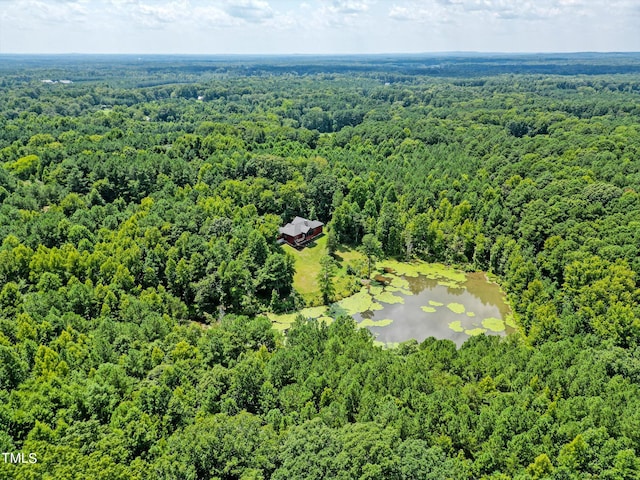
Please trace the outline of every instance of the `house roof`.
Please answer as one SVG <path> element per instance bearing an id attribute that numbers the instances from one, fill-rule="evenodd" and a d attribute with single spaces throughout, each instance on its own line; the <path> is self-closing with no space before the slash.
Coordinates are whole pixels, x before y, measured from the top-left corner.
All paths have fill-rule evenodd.
<path id="1" fill-rule="evenodd" d="M 324 225 L 324 223 L 316 220 L 308 220 L 301 217 L 296 216 L 292 221 L 284 226 L 279 228 L 279 233 L 287 235 L 293 237 L 295 237 L 303 233 L 306 234 L 308 231 Z"/>

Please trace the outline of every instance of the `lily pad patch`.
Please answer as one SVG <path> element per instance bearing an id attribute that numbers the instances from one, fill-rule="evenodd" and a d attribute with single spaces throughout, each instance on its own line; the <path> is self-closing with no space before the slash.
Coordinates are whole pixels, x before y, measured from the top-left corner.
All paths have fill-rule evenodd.
<path id="1" fill-rule="evenodd" d="M 393 321 L 392 319 L 385 319 L 377 320 L 369 319 L 365 319 L 359 323 L 360 328 L 361 327 L 384 327 L 389 325 L 394 322 Z"/>
<path id="2" fill-rule="evenodd" d="M 329 316 L 322 316 L 318 318 L 319 323 L 320 322 L 324 322 L 327 325 L 329 325 L 334 322 L 334 318 L 333 318 Z"/>
<path id="3" fill-rule="evenodd" d="M 394 295 L 392 292 L 383 292 L 378 295 L 374 295 L 374 299 L 379 302 L 383 302 L 389 304 L 404 304 L 404 300 L 402 297 Z"/>
<path id="4" fill-rule="evenodd" d="M 453 321 L 448 324 L 450 329 L 454 331 L 455 332 L 462 332 L 465 330 L 464 329 L 461 324 L 461 321 Z"/>
<path id="5" fill-rule="evenodd" d="M 423 275 L 430 279 L 443 280 L 448 280 L 459 285 L 465 282 L 466 276 L 464 272 L 446 266 L 442 264 L 435 263 L 415 262 L 408 263 L 391 260 L 387 260 L 378 264 L 378 266 L 395 271 L 395 274 L 399 276 L 415 277 Z"/>
<path id="6" fill-rule="evenodd" d="M 405 290 L 409 290 L 409 281 L 404 278 L 394 276 L 391 281 L 391 285 L 397 288 Z"/>
<path id="7" fill-rule="evenodd" d="M 380 295 L 384 291 L 384 287 L 381 285 L 373 285 L 369 286 L 369 293 L 374 296 Z"/>
<path id="8" fill-rule="evenodd" d="M 349 315 L 355 315 L 355 314 L 367 311 L 374 311 L 383 309 L 382 305 L 374 301 L 371 295 L 364 289 L 356 294 L 346 298 L 337 303 L 337 306 L 341 308 Z"/>
<path id="9" fill-rule="evenodd" d="M 465 330 L 465 334 L 469 335 L 470 336 L 476 336 L 481 334 L 486 333 L 487 330 L 483 328 L 473 328 L 475 329 L 471 329 Z"/>
<path id="10" fill-rule="evenodd" d="M 490 317 L 482 320 L 483 327 L 493 332 L 499 332 L 504 331 L 505 327 L 504 321 L 500 319 L 492 317 Z"/>
<path id="11" fill-rule="evenodd" d="M 463 304 L 457 303 L 449 303 L 446 307 L 453 312 L 459 314 L 461 314 L 465 312 L 465 307 Z"/>

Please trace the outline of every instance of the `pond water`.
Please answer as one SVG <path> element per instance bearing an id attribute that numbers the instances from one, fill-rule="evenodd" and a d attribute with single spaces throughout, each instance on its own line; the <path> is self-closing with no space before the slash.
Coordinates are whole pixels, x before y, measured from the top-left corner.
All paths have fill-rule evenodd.
<path id="1" fill-rule="evenodd" d="M 358 323 L 366 327 L 376 336 L 376 340 L 385 344 L 394 344 L 415 338 L 419 343 L 429 337 L 452 340 L 459 346 L 472 335 L 483 333 L 498 335 L 504 335 L 514 328 L 510 324 L 511 311 L 499 286 L 487 280 L 482 272 L 466 274 L 465 281 L 458 286 L 442 285 L 438 280 L 422 275 L 415 277 L 401 276 L 408 284 L 410 294 L 400 291 L 392 292 L 394 296 L 403 299 L 403 303 L 385 303 L 383 294 L 377 299 L 377 303 L 382 305 L 382 309 L 368 310 L 352 315 Z M 391 323 L 383 321 L 390 318 Z M 388 287 L 382 287 L 384 293 Z"/>
<path id="2" fill-rule="evenodd" d="M 314 307 L 300 312 L 304 317 L 319 318 L 329 321 L 341 314 L 352 315 L 360 326 L 368 328 L 376 337 L 377 342 L 389 346 L 412 339 L 420 342 L 429 337 L 452 340 L 459 346 L 471 336 L 480 334 L 503 335 L 515 329 L 512 320 L 511 310 L 499 285 L 489 281 L 483 272 L 465 273 L 439 264 L 409 263 L 387 261 L 376 265 L 380 273 L 376 275 L 370 285 L 363 287 L 359 293 L 326 307 Z M 291 318 L 273 318 L 277 329 L 279 321 L 282 328 L 296 316 L 292 313 Z"/>

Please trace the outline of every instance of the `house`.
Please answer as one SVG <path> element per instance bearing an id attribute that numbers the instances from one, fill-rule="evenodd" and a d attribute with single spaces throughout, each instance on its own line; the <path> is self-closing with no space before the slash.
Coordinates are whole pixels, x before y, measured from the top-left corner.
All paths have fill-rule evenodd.
<path id="1" fill-rule="evenodd" d="M 293 246 L 300 246 L 310 241 L 322 233 L 324 224 L 322 222 L 315 220 L 309 220 L 296 216 L 292 221 L 284 226 L 279 228 L 279 239 Z"/>

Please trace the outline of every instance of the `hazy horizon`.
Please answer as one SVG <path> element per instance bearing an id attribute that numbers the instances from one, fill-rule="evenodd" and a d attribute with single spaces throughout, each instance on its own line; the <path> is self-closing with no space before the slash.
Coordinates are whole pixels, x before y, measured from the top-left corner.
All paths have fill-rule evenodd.
<path id="1" fill-rule="evenodd" d="M 379 56 L 392 57 L 399 56 L 414 57 L 459 56 L 479 57 L 494 56 L 507 56 L 511 57 L 522 56 L 548 55 L 552 56 L 593 55 L 603 56 L 612 55 L 629 55 L 640 54 L 640 50 L 618 51 L 594 51 L 586 50 L 582 51 L 523 51 L 519 52 L 499 51 L 435 51 L 413 52 L 400 51 L 394 52 L 375 52 L 361 53 L 357 52 L 329 53 L 282 52 L 266 53 L 247 52 L 243 53 L 203 53 L 181 52 L 168 53 L 162 52 L 145 53 L 137 52 L 61 52 L 57 53 L 51 52 L 6 52 L 0 51 L 0 56 L 101 56 L 156 57 L 161 56 L 173 57 L 177 56 L 210 57 L 320 57 L 372 57 Z"/>

